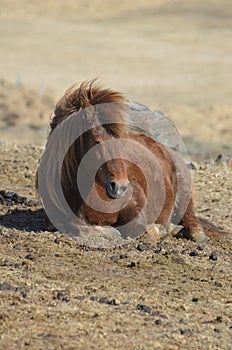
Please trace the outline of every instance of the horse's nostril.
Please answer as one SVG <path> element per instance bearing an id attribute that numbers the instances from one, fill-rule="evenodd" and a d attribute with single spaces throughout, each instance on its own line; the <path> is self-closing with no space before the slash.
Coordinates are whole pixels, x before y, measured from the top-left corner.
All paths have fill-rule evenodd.
<path id="1" fill-rule="evenodd" d="M 121 187 L 123 193 L 126 192 L 127 188 L 128 190 L 129 184 L 128 182 L 128 184 Z"/>
<path id="2" fill-rule="evenodd" d="M 112 198 L 118 198 L 124 195 L 128 188 L 130 184 L 130 182 L 128 181 L 123 183 L 119 182 L 111 181 L 107 184 L 109 185 L 106 187 L 108 195 Z"/>
<path id="3" fill-rule="evenodd" d="M 109 184 L 110 189 L 113 193 L 116 192 L 116 188 L 117 186 L 115 182 L 111 181 Z"/>

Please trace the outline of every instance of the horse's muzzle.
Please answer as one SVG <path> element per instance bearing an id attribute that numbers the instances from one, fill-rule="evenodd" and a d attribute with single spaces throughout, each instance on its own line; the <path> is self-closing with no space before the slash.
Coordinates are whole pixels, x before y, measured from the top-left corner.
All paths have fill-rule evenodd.
<path id="1" fill-rule="evenodd" d="M 127 180 L 121 180 L 119 181 L 110 181 L 106 183 L 106 189 L 107 195 L 111 198 L 116 199 L 124 196 L 130 185 L 130 182 Z"/>

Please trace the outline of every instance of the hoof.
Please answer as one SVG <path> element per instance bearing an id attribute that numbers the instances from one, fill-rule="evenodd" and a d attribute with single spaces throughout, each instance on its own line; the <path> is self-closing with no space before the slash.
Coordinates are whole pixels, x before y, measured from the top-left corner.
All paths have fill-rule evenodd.
<path id="1" fill-rule="evenodd" d="M 208 235 L 207 237 L 206 235 L 202 229 L 198 229 L 191 232 L 191 236 L 192 236 L 191 238 L 198 243 L 202 243 L 202 244 L 206 243 L 209 239 Z"/>
<path id="2" fill-rule="evenodd" d="M 94 230 L 96 231 L 95 233 L 103 234 L 107 235 L 111 235 L 115 237 L 121 237 L 121 233 L 115 228 L 111 226 L 94 226 Z"/>
<path id="3" fill-rule="evenodd" d="M 150 224 L 152 225 L 148 226 L 146 230 L 148 238 L 149 238 L 152 243 L 158 243 L 164 238 L 167 236 L 167 231 L 162 225 L 158 224 Z"/>

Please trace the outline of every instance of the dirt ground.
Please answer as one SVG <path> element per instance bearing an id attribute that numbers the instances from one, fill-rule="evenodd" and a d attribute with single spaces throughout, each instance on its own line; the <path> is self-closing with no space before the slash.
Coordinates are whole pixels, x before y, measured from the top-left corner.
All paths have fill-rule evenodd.
<path id="1" fill-rule="evenodd" d="M 232 157 L 232 78 L 232 8 L 230 0 L 210 0 L 202 1 L 164 0 L 86 1 L 29 1 L 0 0 L 0 249 L 0 349 L 62 350 L 90 349 L 177 350 L 187 349 L 212 350 L 230 350 L 232 335 L 232 243 L 231 234 L 221 239 L 210 239 L 205 246 L 183 239 L 176 239 L 170 235 L 155 245 L 145 236 L 123 247 L 108 250 L 84 247 L 64 235 L 46 231 L 41 203 L 34 190 L 34 176 L 48 130 L 48 125 L 55 103 L 73 83 L 98 77 L 104 86 L 124 92 L 131 99 L 163 111 L 172 118 L 188 148 L 196 169 L 192 171 L 198 215 L 211 221 L 224 230 L 232 233 L 232 169 L 226 159 Z M 218 163 L 214 161 L 219 153 L 226 155 Z"/>
<path id="2" fill-rule="evenodd" d="M 168 237 L 158 244 L 152 244 L 145 236 L 129 245 L 120 248 L 103 250 L 84 248 L 66 236 L 56 233 L 46 232 L 40 203 L 35 195 L 34 186 L 34 175 L 42 149 L 36 146 L 0 145 L 0 181 L 1 185 L 0 208 L 0 267 L 1 271 L 0 292 L 0 346 L 5 349 L 229 349 L 232 335 L 232 274 L 231 270 L 232 256 L 232 244 L 231 235 L 220 240 L 211 239 L 205 246 L 190 241 Z M 232 180 L 232 170 L 226 163 L 198 165 L 194 175 L 195 190 L 198 203 L 198 214 L 212 221 L 220 227 L 231 232 Z"/>

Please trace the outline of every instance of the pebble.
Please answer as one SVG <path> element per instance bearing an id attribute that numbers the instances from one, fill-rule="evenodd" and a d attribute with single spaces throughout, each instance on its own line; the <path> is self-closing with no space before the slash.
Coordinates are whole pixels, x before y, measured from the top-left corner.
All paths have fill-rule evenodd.
<path id="1" fill-rule="evenodd" d="M 29 253 L 29 254 L 25 256 L 25 259 L 32 260 L 33 260 L 36 258 L 32 255 L 34 254 Z"/>
<path id="2" fill-rule="evenodd" d="M 142 252 L 147 250 L 147 246 L 143 244 L 138 244 L 137 249 L 138 251 Z"/>
<path id="3" fill-rule="evenodd" d="M 215 319 L 216 322 L 221 323 L 223 320 L 222 316 L 217 316 Z"/>
<path id="4" fill-rule="evenodd" d="M 146 313 L 151 313 L 152 309 L 151 307 L 143 304 L 137 304 L 136 309 L 142 311 Z"/>
<path id="5" fill-rule="evenodd" d="M 173 249 L 173 251 L 172 249 L 170 253 L 176 255 L 180 254 L 179 253 L 178 250 Z"/>
<path id="6" fill-rule="evenodd" d="M 11 290 L 12 288 L 10 284 L 6 282 L 4 282 L 0 284 L 0 290 L 2 291 Z"/>
<path id="7" fill-rule="evenodd" d="M 215 326 L 214 331 L 219 333 L 220 331 L 220 329 L 216 327 Z"/>
<path id="8" fill-rule="evenodd" d="M 188 169 L 193 170 L 197 170 L 197 169 L 196 165 L 192 162 L 187 164 Z"/>
<path id="9" fill-rule="evenodd" d="M 199 255 L 197 251 L 195 250 L 191 252 L 190 251 L 189 256 L 198 256 Z"/>
<path id="10" fill-rule="evenodd" d="M 193 297 L 192 300 L 192 302 L 198 302 L 198 298 L 197 297 Z"/>
<path id="11" fill-rule="evenodd" d="M 224 153 L 223 155 L 222 153 L 218 155 L 215 161 L 216 164 L 224 163 L 228 163 L 229 161 L 229 157 L 224 155 Z"/>
<path id="12" fill-rule="evenodd" d="M 127 265 L 127 267 L 132 268 L 134 268 L 136 265 L 136 263 L 132 261 L 131 263 Z"/>
<path id="13" fill-rule="evenodd" d="M 23 291 L 22 293 L 21 291 L 21 295 L 23 298 L 27 298 L 27 293 Z"/>
<path id="14" fill-rule="evenodd" d="M 190 336 L 192 335 L 192 330 L 190 329 L 180 329 L 180 333 L 181 335 Z"/>
<path id="15" fill-rule="evenodd" d="M 217 256 L 216 252 L 212 252 L 209 257 L 209 259 L 213 261 L 217 261 L 218 260 L 218 256 Z"/>
<path id="16" fill-rule="evenodd" d="M 155 322 L 156 325 L 161 325 L 162 323 L 163 322 L 159 319 L 155 320 Z"/>
<path id="17" fill-rule="evenodd" d="M 119 258 L 122 259 L 127 259 L 128 258 L 127 254 L 120 254 Z"/>
<path id="18" fill-rule="evenodd" d="M 109 299 L 108 297 L 103 297 L 99 299 L 98 302 L 101 303 L 111 305 L 117 305 L 120 303 L 117 301 L 113 298 L 114 299 Z"/>
<path id="19" fill-rule="evenodd" d="M 41 204 L 41 202 L 39 201 L 29 200 L 25 197 L 20 195 L 15 192 L 10 191 L 0 190 L 0 203 L 3 204 L 10 206 L 17 204 L 19 204 L 31 206 L 37 206 Z"/>
<path id="20" fill-rule="evenodd" d="M 59 291 L 57 294 L 57 299 L 62 301 L 69 302 L 70 300 L 70 298 L 62 292 Z"/>

